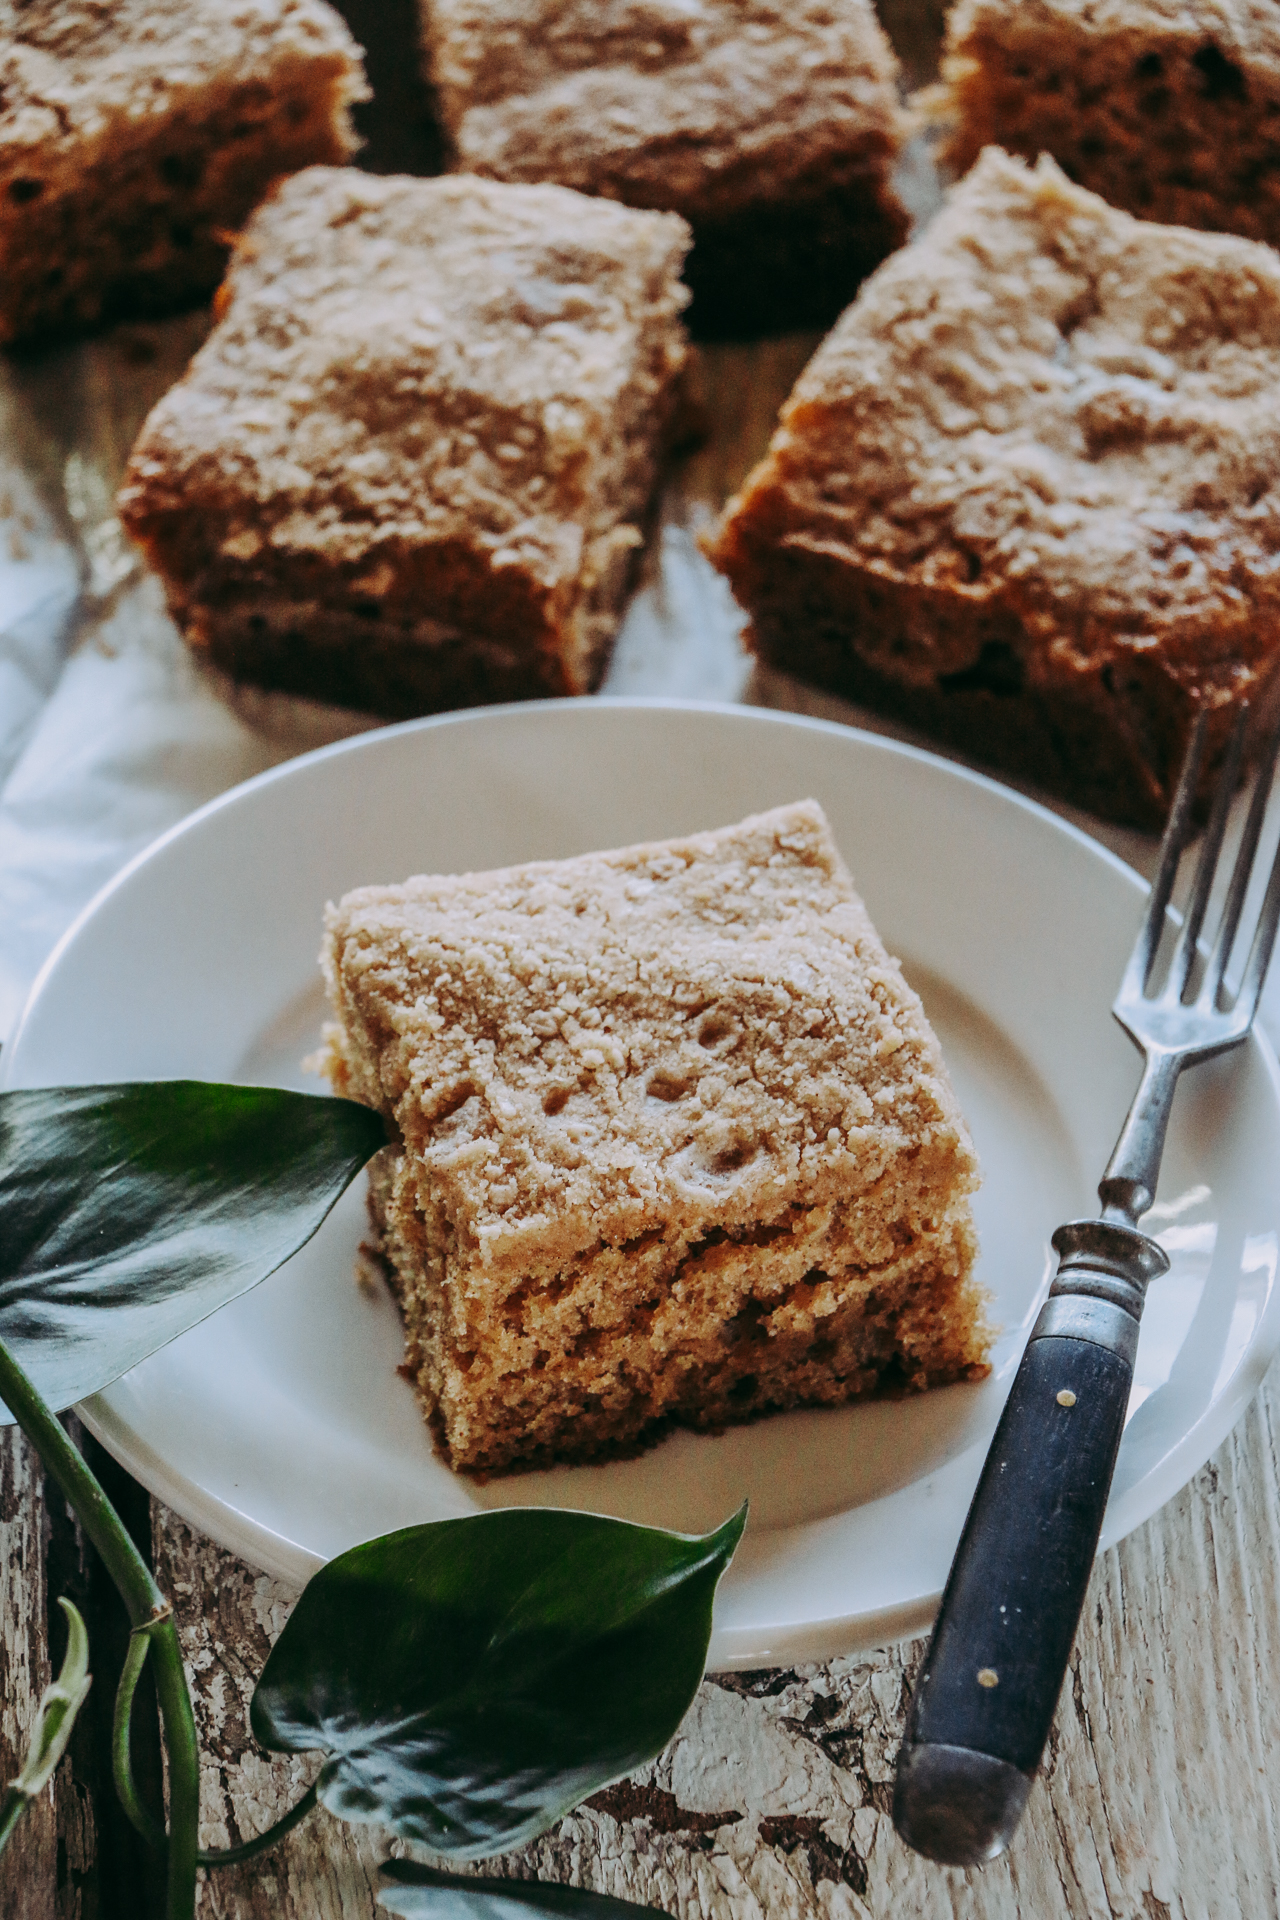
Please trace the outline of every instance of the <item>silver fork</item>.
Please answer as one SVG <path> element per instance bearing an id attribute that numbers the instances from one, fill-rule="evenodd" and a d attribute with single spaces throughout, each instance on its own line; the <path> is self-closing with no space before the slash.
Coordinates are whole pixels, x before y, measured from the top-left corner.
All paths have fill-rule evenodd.
<path id="1" fill-rule="evenodd" d="M 1189 899 L 1166 974 L 1151 990 L 1182 854 L 1189 838 L 1206 733 L 1203 709 L 1192 733 L 1144 918 L 1112 1012 L 1146 1057 L 1141 1082 L 1099 1188 L 1100 1217 L 1061 1225 L 1052 1238 L 1060 1267 L 1024 1353 L 972 1502 L 913 1698 L 897 1769 L 893 1817 L 899 1834 L 917 1851 L 949 1865 L 973 1866 L 1004 1851 L 1018 1823 L 1045 1746 L 1079 1620 L 1124 1425 L 1146 1286 L 1170 1266 L 1163 1249 L 1136 1226 L 1152 1202 L 1180 1069 L 1241 1044 L 1252 1027 L 1280 919 L 1280 847 L 1273 862 L 1236 994 L 1228 996 L 1226 974 L 1240 928 L 1280 745 L 1279 729 L 1261 756 L 1243 835 L 1212 947 L 1204 955 L 1200 942 L 1241 762 L 1246 716 L 1239 715 L 1219 779 Z"/>

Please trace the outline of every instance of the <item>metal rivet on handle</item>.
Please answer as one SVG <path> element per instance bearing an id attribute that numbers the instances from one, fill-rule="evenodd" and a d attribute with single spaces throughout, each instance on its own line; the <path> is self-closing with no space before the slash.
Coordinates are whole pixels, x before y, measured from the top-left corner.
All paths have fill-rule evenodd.
<path id="1" fill-rule="evenodd" d="M 1058 1404 L 1065 1408 L 1073 1407 L 1076 1403 L 1076 1394 L 1067 1388 L 1059 1391 L 1056 1397 Z"/>
<path id="2" fill-rule="evenodd" d="M 979 1669 L 976 1676 L 979 1685 L 988 1689 L 995 1688 L 999 1683 L 998 1673 L 990 1667 Z"/>

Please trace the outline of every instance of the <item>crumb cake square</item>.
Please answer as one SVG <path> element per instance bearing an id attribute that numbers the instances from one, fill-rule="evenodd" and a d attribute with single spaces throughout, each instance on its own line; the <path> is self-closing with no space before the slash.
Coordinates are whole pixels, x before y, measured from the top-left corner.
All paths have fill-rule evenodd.
<path id="1" fill-rule="evenodd" d="M 678 217 L 623 208 L 554 186 L 511 185 L 459 176 L 423 180 L 316 167 L 285 182 L 248 225 L 220 300 L 222 319 L 184 377 L 150 414 L 131 458 L 119 504 L 123 519 L 163 579 L 173 614 L 191 645 L 235 678 L 390 717 L 517 697 L 587 692 L 599 677 L 633 569 L 687 355 L 680 270 L 689 234 Z"/>
<path id="2" fill-rule="evenodd" d="M 1273 243 L 1280 241 L 1280 9 L 1273 4 L 1217 4 L 1215 0 L 959 0 L 949 18 L 942 86 L 930 93 L 930 110 L 948 125 L 943 157 L 962 172 L 990 142 L 1032 159 L 1047 150 L 1074 180 L 1138 216 L 1205 229 L 1222 229 Z"/>
<path id="3" fill-rule="evenodd" d="M 1260 728 L 1274 699 L 1280 631 L 1280 256 L 1251 241 L 1140 222 L 1070 183 L 1047 156 L 1034 168 L 989 148 L 921 237 L 878 270 L 798 380 L 767 455 L 729 506 L 709 549 L 750 615 L 750 644 L 771 665 L 887 713 L 1115 821 L 1151 829 L 1163 822 L 1196 709 L 1211 714 L 1202 795 L 1211 790 L 1232 721 L 1245 700 Z"/>
<path id="4" fill-rule="evenodd" d="M 343 161 L 356 145 L 347 108 L 367 96 L 359 50 L 337 12 L 319 0 L 124 0 L 0 0 L 0 343 L 28 339 L 126 316 L 163 312 L 211 293 L 221 276 L 234 232 L 276 178 L 318 161 Z"/>
<path id="5" fill-rule="evenodd" d="M 781 8 L 769 0 L 525 0 L 421 0 L 427 64 L 458 167 L 505 180 L 552 181 L 635 205 L 677 211 L 691 223 L 696 238 L 688 269 L 695 332 L 741 336 L 786 325 L 830 324 L 851 296 L 860 278 L 906 235 L 907 218 L 889 180 L 905 127 L 896 90 L 896 62 L 869 0 L 800 0 Z"/>
<path id="6" fill-rule="evenodd" d="M 360 889 L 329 910 L 324 964 L 334 1013 L 328 1068 L 335 1090 L 381 1109 L 400 1141 L 373 1164 L 370 1208 L 407 1327 L 407 1367 L 444 1451 L 455 1468 L 483 1472 L 628 1451 L 674 1423 L 714 1429 L 773 1409 L 833 1402 L 981 1375 L 988 1346 L 969 1197 L 978 1180 L 974 1153 L 923 1008 L 875 933 L 817 804 L 803 801 L 714 832 L 556 862 Z"/>

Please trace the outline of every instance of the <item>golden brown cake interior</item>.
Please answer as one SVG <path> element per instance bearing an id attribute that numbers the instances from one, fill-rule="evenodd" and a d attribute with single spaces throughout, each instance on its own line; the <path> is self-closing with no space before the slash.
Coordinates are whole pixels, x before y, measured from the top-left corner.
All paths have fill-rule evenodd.
<path id="1" fill-rule="evenodd" d="M 1280 9 L 1266 0 L 1003 0 L 960 0 L 948 17 L 943 83 L 926 96 L 929 111 L 947 126 L 941 157 L 958 171 L 966 170 L 985 144 L 996 143 L 1031 160 L 1050 152 L 1074 180 L 1140 217 L 1210 230 L 1226 230 L 1275 244 L 1280 238 Z"/>

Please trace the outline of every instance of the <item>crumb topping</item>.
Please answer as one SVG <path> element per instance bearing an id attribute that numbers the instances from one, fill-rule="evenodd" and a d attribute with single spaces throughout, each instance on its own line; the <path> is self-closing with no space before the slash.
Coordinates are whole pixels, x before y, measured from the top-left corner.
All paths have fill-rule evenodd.
<path id="1" fill-rule="evenodd" d="M 193 90 L 225 81 L 271 84 L 282 65 L 327 63 L 348 73 L 347 99 L 367 98 L 359 63 L 360 51 L 338 13 L 322 0 L 0 0 L 0 152 L 8 163 L 18 150 L 38 151 L 46 164 L 62 149 L 101 139 L 114 122 L 169 117 Z"/>
<path id="2" fill-rule="evenodd" d="M 938 1217 L 977 1182 L 972 1150 L 923 1009 L 871 926 L 816 802 L 802 802 L 712 833 L 555 862 L 357 890 L 329 911 L 324 965 L 340 1024 L 331 1032 L 333 1084 L 396 1119 L 423 1197 L 490 1258 L 558 1225 L 572 1245 L 701 1221 L 723 1228 L 868 1190 L 904 1155 L 932 1195 L 911 1204 Z"/>
<path id="3" fill-rule="evenodd" d="M 784 545 L 852 561 L 896 583 L 944 589 L 977 606 L 997 599 L 1015 604 L 1050 673 L 1082 669 L 1110 655 L 1158 646 L 1169 670 L 1226 695 L 1272 647 L 1280 593 L 1280 256 L 1249 240 L 1138 221 L 1071 183 L 1047 156 L 1032 168 L 990 147 L 922 237 L 882 266 L 808 366 L 787 404 L 770 452 L 732 509 L 770 523 Z M 883 669 L 922 683 L 972 666 L 982 633 L 977 620 L 925 622 Z M 868 630 L 858 646 L 875 665 L 876 635 Z"/>
<path id="4" fill-rule="evenodd" d="M 462 166 L 504 179 L 550 179 L 646 205 L 675 207 L 694 220 L 723 214 L 764 190 L 783 198 L 791 182 L 823 166 L 837 176 L 843 163 L 893 155 L 902 138 L 903 121 L 896 95 L 896 61 L 868 0 L 597 0 L 529 6 L 528 0 L 423 0 L 433 77 Z"/>

